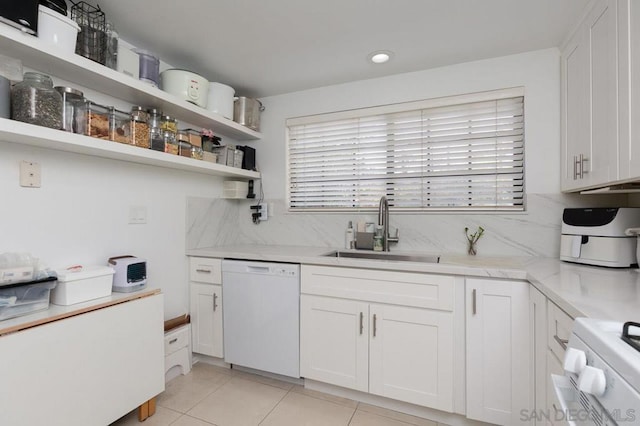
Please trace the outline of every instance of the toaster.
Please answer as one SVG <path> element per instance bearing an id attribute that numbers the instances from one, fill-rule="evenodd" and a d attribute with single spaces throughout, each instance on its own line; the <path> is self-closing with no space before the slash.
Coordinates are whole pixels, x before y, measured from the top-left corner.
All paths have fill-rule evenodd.
<path id="1" fill-rule="evenodd" d="M 109 258 L 108 263 L 115 271 L 113 279 L 112 291 L 125 293 L 132 292 L 145 288 L 147 283 L 146 276 L 146 260 L 130 255 L 114 257 Z"/>

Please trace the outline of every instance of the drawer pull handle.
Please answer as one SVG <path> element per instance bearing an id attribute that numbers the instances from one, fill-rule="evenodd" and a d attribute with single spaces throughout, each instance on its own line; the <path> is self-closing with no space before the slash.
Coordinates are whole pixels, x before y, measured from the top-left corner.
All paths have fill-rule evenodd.
<path id="1" fill-rule="evenodd" d="M 196 269 L 196 272 L 201 273 L 203 273 L 210 274 L 212 271 L 208 269 Z"/>
<path id="2" fill-rule="evenodd" d="M 376 337 L 377 327 L 377 317 L 375 313 L 373 316 L 373 337 Z"/>
<path id="3" fill-rule="evenodd" d="M 567 348 L 568 340 L 559 338 L 557 335 L 554 335 L 554 339 L 565 351 Z"/>
<path id="4" fill-rule="evenodd" d="M 359 323 L 359 334 L 362 335 L 363 333 L 363 312 L 360 312 Z"/>
<path id="5" fill-rule="evenodd" d="M 472 292 L 472 315 L 476 315 L 477 313 L 477 293 L 476 289 L 473 289 Z"/>
<path id="6" fill-rule="evenodd" d="M 173 338 L 175 339 L 171 339 L 169 342 L 169 344 L 172 344 L 177 342 L 178 338 Z"/>
<path id="7" fill-rule="evenodd" d="M 217 308 L 218 304 L 217 306 L 217 299 L 218 297 L 216 293 L 214 293 L 213 296 L 213 311 L 215 312 Z"/>

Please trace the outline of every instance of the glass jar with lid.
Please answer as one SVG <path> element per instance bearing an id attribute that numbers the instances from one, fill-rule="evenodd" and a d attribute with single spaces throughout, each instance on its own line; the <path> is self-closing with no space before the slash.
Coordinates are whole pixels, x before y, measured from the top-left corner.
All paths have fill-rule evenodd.
<path id="1" fill-rule="evenodd" d="M 82 91 L 70 87 L 56 86 L 54 89 L 60 93 L 63 99 L 62 122 L 62 130 L 69 132 L 84 134 L 85 132 L 86 115 L 85 100 Z"/>
<path id="2" fill-rule="evenodd" d="M 50 76 L 35 72 L 25 72 L 22 82 L 18 83 L 13 87 L 11 99 L 12 115 L 12 119 L 41 126 L 57 129 L 61 129 L 63 125 L 62 119 L 63 115 L 63 99 L 59 92 L 53 88 L 53 82 Z"/>
<path id="3" fill-rule="evenodd" d="M 146 110 L 139 106 L 133 106 L 131 110 L 131 140 L 133 145 L 145 148 L 150 148 L 150 137 L 148 120 L 149 116 Z"/>
<path id="4" fill-rule="evenodd" d="M 109 116 L 110 112 L 109 107 L 97 104 L 88 100 L 85 103 L 86 118 L 85 135 L 103 139 L 109 139 Z"/>
<path id="5" fill-rule="evenodd" d="M 164 147 L 164 152 L 175 155 L 179 155 L 179 144 L 176 138 L 176 134 L 177 133 L 165 130 L 163 133 Z"/>
<path id="6" fill-rule="evenodd" d="M 174 118 L 168 115 L 163 115 L 162 118 L 161 125 L 161 129 L 164 131 L 169 131 L 175 133 L 177 133 L 178 129 L 177 120 Z"/>
<path id="7" fill-rule="evenodd" d="M 163 132 L 161 129 L 161 119 L 162 115 L 160 110 L 156 109 L 147 109 L 148 116 L 149 136 L 149 145 L 151 149 L 164 152 L 164 141 Z"/>
<path id="8" fill-rule="evenodd" d="M 199 160 L 203 160 L 204 153 L 201 147 L 195 146 L 196 145 L 191 145 L 191 158 L 197 159 Z"/>
<path id="9" fill-rule="evenodd" d="M 130 124 L 131 120 L 129 113 L 118 110 L 113 107 L 110 108 L 109 135 L 109 140 L 126 144 L 131 144 Z"/>

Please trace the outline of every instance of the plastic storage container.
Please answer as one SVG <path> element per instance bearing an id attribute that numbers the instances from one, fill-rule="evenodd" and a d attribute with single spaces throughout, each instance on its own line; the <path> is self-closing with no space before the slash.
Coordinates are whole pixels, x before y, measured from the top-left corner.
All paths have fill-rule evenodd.
<path id="1" fill-rule="evenodd" d="M 86 105 L 86 135 L 103 139 L 109 139 L 109 117 L 110 111 L 108 107 L 97 104 L 87 100 Z"/>
<path id="2" fill-rule="evenodd" d="M 13 88 L 11 97 L 12 117 L 15 120 L 51 128 L 58 129 L 62 129 L 62 121 L 63 101 L 62 97 L 53 87 L 53 80 L 47 75 L 34 72 L 26 72 L 22 82 L 16 84 Z"/>
<path id="3" fill-rule="evenodd" d="M 71 19 L 43 5 L 39 5 L 38 20 L 38 38 L 48 45 L 53 46 L 63 51 L 70 53 L 75 52 L 77 38 L 80 28 L 78 24 Z"/>
<path id="4" fill-rule="evenodd" d="M 127 144 L 132 144 L 131 133 L 131 117 L 129 113 L 118 110 L 112 107 L 109 114 L 109 139 L 112 141 Z"/>
<path id="5" fill-rule="evenodd" d="M 84 124 L 86 121 L 86 117 L 85 100 L 82 91 L 68 87 L 58 86 L 54 88 L 61 94 L 63 99 L 62 124 L 62 130 L 70 132 L 85 134 Z"/>
<path id="6" fill-rule="evenodd" d="M 51 296 L 51 303 L 58 305 L 70 305 L 108 296 L 111 294 L 113 281 L 114 269 L 106 266 L 87 266 L 78 271 L 62 270 L 57 271 L 58 279 L 58 284 Z"/>
<path id="7" fill-rule="evenodd" d="M 0 287 L 0 320 L 3 320 L 29 314 L 49 308 L 50 294 L 51 290 L 55 288 L 57 282 L 54 276 L 49 278 L 29 283 L 17 284 L 9 286 Z"/>

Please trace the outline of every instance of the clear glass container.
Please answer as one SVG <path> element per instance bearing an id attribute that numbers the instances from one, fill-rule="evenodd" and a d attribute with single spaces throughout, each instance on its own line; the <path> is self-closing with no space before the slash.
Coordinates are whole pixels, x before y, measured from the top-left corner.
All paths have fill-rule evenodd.
<path id="1" fill-rule="evenodd" d="M 167 115 L 163 115 L 162 118 L 161 125 L 161 129 L 164 131 L 169 131 L 175 133 L 173 134 L 177 133 L 178 129 L 177 121 L 176 119 L 172 117 Z"/>
<path id="2" fill-rule="evenodd" d="M 154 109 L 147 109 L 148 116 L 149 134 L 149 145 L 151 149 L 164 152 L 164 140 L 163 133 L 161 129 L 161 119 L 162 115 L 160 110 Z"/>
<path id="3" fill-rule="evenodd" d="M 191 158 L 197 159 L 199 160 L 203 160 L 204 155 L 204 151 L 200 147 L 192 145 L 191 146 Z"/>
<path id="4" fill-rule="evenodd" d="M 109 138 L 109 117 L 110 111 L 108 107 L 97 104 L 90 101 L 86 101 L 86 124 L 85 135 L 108 140 Z"/>
<path id="5" fill-rule="evenodd" d="M 110 108 L 109 133 L 109 139 L 112 141 L 127 144 L 132 144 L 131 133 L 131 117 L 129 113 L 112 108 Z"/>
<path id="6" fill-rule="evenodd" d="M 133 145 L 145 148 L 150 148 L 150 131 L 148 122 L 149 116 L 146 110 L 139 106 L 133 106 L 131 110 L 131 139 Z"/>
<path id="7" fill-rule="evenodd" d="M 191 158 L 192 146 L 192 145 L 185 141 L 178 141 L 179 147 L 179 155 L 182 156 L 186 157 Z"/>
<path id="8" fill-rule="evenodd" d="M 179 155 L 179 144 L 176 138 L 176 133 L 169 131 L 163 131 L 164 147 L 164 152 L 175 155 Z"/>
<path id="9" fill-rule="evenodd" d="M 56 86 L 54 89 L 60 93 L 63 99 L 62 122 L 62 130 L 69 132 L 84 134 L 85 130 L 86 117 L 85 100 L 82 92 L 73 88 L 61 86 Z"/>
<path id="10" fill-rule="evenodd" d="M 119 36 L 117 32 L 112 23 L 107 21 L 106 24 L 106 58 L 105 65 L 112 69 L 117 69 L 118 57 L 118 48 Z"/>
<path id="11" fill-rule="evenodd" d="M 52 78 L 46 75 L 34 72 L 25 72 L 22 82 L 18 83 L 13 87 L 11 99 L 12 118 L 15 120 L 46 127 L 57 129 L 61 129 L 63 125 L 62 119 L 63 115 L 63 99 L 59 92 L 54 89 Z"/>

